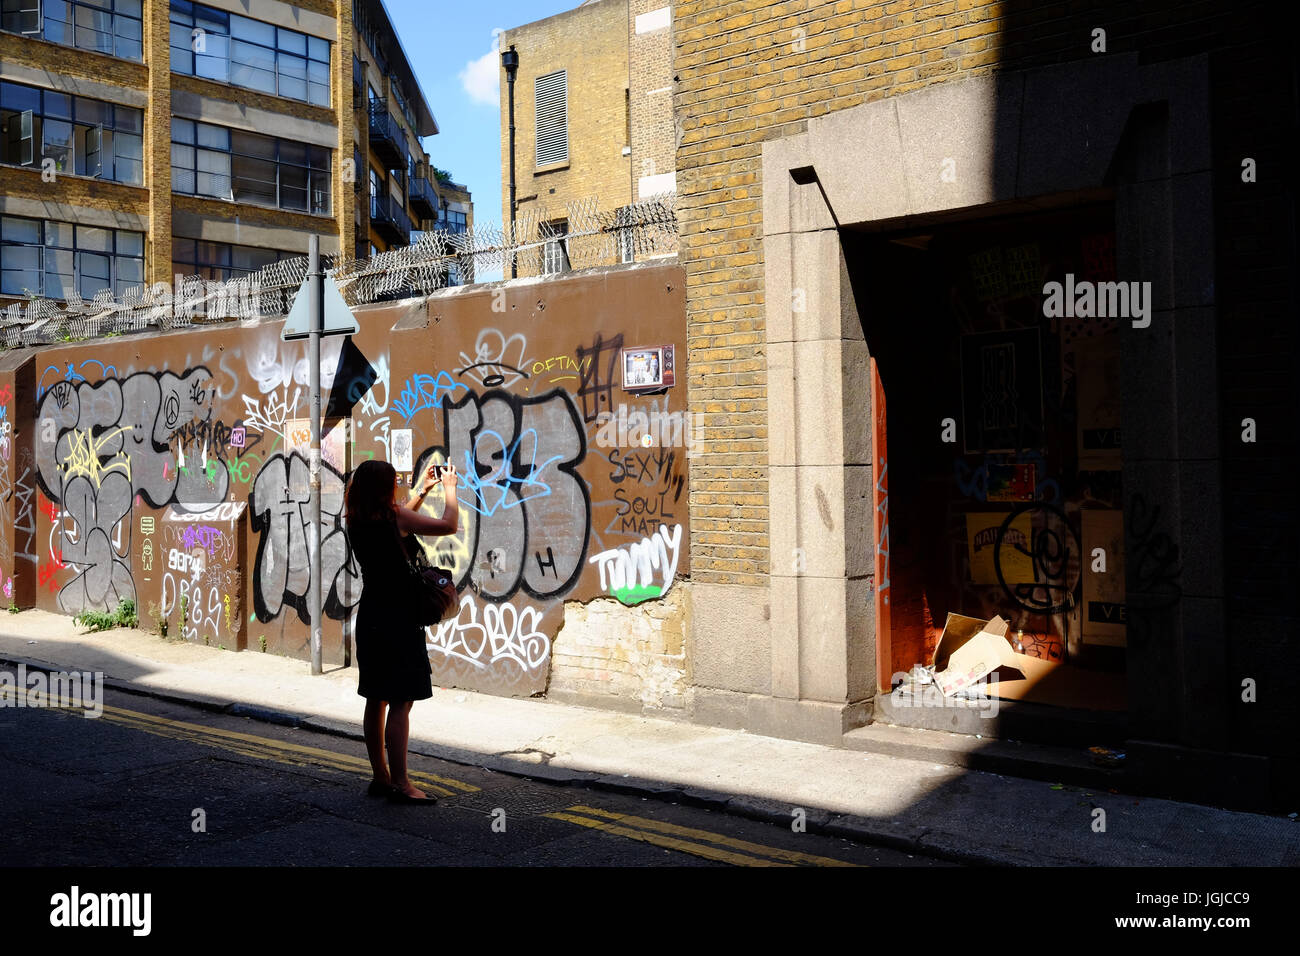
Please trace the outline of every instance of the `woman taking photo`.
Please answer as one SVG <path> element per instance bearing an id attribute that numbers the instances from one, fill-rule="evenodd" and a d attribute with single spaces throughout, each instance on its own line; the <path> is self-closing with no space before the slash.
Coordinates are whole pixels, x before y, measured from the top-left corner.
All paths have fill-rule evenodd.
<path id="1" fill-rule="evenodd" d="M 396 472 L 390 463 L 372 459 L 361 463 L 353 473 L 346 494 L 347 534 L 362 573 L 362 590 L 355 631 L 356 655 L 359 673 L 358 694 L 366 698 L 364 734 L 374 778 L 366 791 L 372 796 L 386 796 L 393 802 L 431 805 L 437 801 L 413 786 L 406 775 L 411 703 L 432 697 L 431 672 L 423 629 L 412 614 L 415 603 L 407 556 L 420 546 L 413 535 L 452 535 L 458 531 L 457 474 L 453 465 L 430 466 L 419 491 L 413 491 L 403 508 L 396 501 Z M 416 510 L 440 479 L 445 501 L 442 518 L 432 518 Z"/>

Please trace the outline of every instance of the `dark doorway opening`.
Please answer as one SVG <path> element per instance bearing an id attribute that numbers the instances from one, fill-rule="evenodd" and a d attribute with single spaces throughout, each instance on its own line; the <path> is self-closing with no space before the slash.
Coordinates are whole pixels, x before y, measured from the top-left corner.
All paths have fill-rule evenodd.
<path id="1" fill-rule="evenodd" d="M 1120 328 L 1142 304 L 1138 298 L 1122 302 L 1116 285 L 1114 203 L 1100 203 L 887 232 L 843 231 L 845 254 L 877 380 L 876 418 L 877 652 L 881 690 L 915 665 L 931 665 L 949 613 L 983 619 L 1004 618 L 1014 650 L 1052 665 L 1032 678 L 995 685 L 999 697 L 1087 710 L 1120 712 L 1127 708 L 1121 467 Z M 1045 309 L 1045 286 L 1061 282 L 1060 308 Z"/>

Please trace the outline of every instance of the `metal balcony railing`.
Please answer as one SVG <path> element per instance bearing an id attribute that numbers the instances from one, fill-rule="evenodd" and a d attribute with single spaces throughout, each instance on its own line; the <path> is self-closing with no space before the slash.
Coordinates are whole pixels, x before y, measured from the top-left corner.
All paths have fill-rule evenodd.
<path id="1" fill-rule="evenodd" d="M 423 178 L 412 178 L 409 183 L 409 204 L 413 213 L 419 218 L 425 220 L 438 218 L 439 210 L 439 200 L 438 195 L 431 181 Z"/>
<path id="2" fill-rule="evenodd" d="M 407 170 L 409 150 L 404 132 L 397 120 L 382 103 L 372 103 L 369 108 L 369 128 L 370 148 L 382 161 L 387 169 Z"/>
<path id="3" fill-rule="evenodd" d="M 389 195 L 371 197 L 370 214 L 371 227 L 387 242 L 396 245 L 405 245 L 409 242 L 412 225 L 409 218 L 399 202 Z"/>

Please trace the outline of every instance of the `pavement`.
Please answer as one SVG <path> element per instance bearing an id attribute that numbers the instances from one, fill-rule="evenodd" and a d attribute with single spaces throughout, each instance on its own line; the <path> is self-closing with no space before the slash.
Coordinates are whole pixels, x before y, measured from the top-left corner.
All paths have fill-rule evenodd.
<path id="1" fill-rule="evenodd" d="M 541 699 L 504 698 L 435 687 L 433 699 L 417 702 L 411 712 L 411 750 L 432 757 L 556 783 L 676 800 L 787 826 L 802 817 L 808 830 L 974 865 L 1300 866 L 1300 825 L 1294 817 L 1262 815 L 972 770 L 949 764 L 812 744 Z M 172 640 L 131 628 L 91 633 L 64 615 L 30 609 L 0 618 L 0 667 L 11 672 L 19 664 L 47 669 L 103 672 L 106 686 L 279 724 L 288 724 L 360 739 L 363 701 L 356 693 L 356 669 L 334 667 L 312 677 L 308 663 L 255 651 L 233 652 Z"/>

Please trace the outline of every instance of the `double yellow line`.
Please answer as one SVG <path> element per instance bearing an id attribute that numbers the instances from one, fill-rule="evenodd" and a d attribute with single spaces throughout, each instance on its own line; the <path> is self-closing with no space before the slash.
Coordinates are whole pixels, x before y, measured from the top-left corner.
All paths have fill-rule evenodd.
<path id="1" fill-rule="evenodd" d="M 565 810 L 547 813 L 543 815 L 614 835 L 737 866 L 789 866 L 850 867 L 856 864 L 830 858 L 753 843 L 710 831 L 676 825 L 643 817 L 616 813 L 582 805 L 576 805 Z"/>
<path id="2" fill-rule="evenodd" d="M 239 732 L 214 728 L 105 705 L 102 719 L 133 729 L 160 736 L 219 748 L 249 757 L 297 766 L 321 766 L 345 772 L 371 775 L 369 760 L 322 749 Z M 440 796 L 477 792 L 480 788 L 459 780 L 411 770 L 408 775 L 414 781 L 422 783 Z"/>
<path id="3" fill-rule="evenodd" d="M 579 804 L 560 811 L 548 812 L 542 816 L 674 851 L 737 866 L 851 866 L 855 864 L 816 855 L 753 843 L 710 831 L 677 825 L 639 816 L 617 813 Z M 131 729 L 163 737 L 217 748 L 247 757 L 296 766 L 324 767 L 342 772 L 371 775 L 369 760 L 314 747 L 181 721 L 105 705 L 101 719 Z M 457 779 L 411 770 L 409 776 L 440 796 L 479 792 L 481 788 Z"/>

